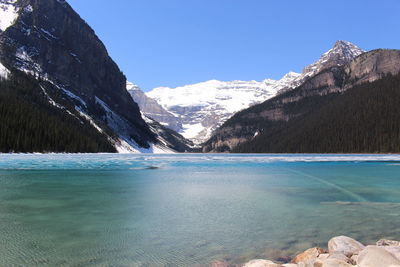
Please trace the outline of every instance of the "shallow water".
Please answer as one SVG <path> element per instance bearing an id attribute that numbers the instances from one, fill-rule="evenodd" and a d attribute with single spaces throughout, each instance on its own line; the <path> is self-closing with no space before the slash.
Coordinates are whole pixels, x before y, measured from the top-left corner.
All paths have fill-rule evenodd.
<path id="1" fill-rule="evenodd" d="M 205 155 L 0 155 L 0 266 L 193 266 L 206 265 L 215 260 L 225 260 L 236 265 L 255 258 L 281 259 L 316 245 L 325 246 L 330 237 L 345 234 L 366 243 L 373 242 L 383 237 L 400 240 L 400 156 L 393 155 Z"/>

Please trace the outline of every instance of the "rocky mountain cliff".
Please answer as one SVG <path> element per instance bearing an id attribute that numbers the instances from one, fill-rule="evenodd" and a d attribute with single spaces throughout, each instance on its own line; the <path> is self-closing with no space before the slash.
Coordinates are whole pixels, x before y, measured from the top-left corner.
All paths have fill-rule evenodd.
<path id="1" fill-rule="evenodd" d="M 398 84 L 398 79 L 387 78 L 387 75 L 397 75 L 400 71 L 400 50 L 375 50 L 358 55 L 345 65 L 337 64 L 329 64 L 313 76 L 306 80 L 297 88 L 284 92 L 265 102 L 238 113 L 219 128 L 202 149 L 206 152 L 225 152 L 229 151 L 246 152 L 328 152 L 316 149 L 317 145 L 301 148 L 301 143 L 306 141 L 304 136 L 306 131 L 310 136 L 310 143 L 316 143 L 321 144 L 325 142 L 323 138 L 313 141 L 313 136 L 321 129 L 325 129 L 326 139 L 335 138 L 337 133 L 341 132 L 343 136 L 347 136 L 346 129 L 336 127 L 332 124 L 329 129 L 329 121 L 340 117 L 343 121 L 354 121 L 349 126 L 359 125 L 354 131 L 365 137 L 369 133 L 359 133 L 358 129 L 363 129 L 356 121 L 363 121 L 364 125 L 368 125 L 368 120 L 386 122 L 388 118 L 367 113 L 369 109 L 376 108 L 386 101 L 373 95 L 379 94 L 379 88 L 396 98 L 397 94 L 393 90 Z M 334 116 L 336 109 L 346 110 L 340 102 L 357 108 L 346 113 Z M 333 150 L 329 152 L 373 152 L 360 145 L 359 149 Z M 365 105 L 358 105 L 357 95 L 355 91 L 359 92 L 360 99 L 364 97 Z M 282 142 L 290 137 L 292 141 L 287 140 L 285 144 L 278 148 L 272 144 Z M 358 113 L 363 113 L 364 120 L 353 118 Z M 388 113 L 395 111 L 395 106 Z M 368 82 L 376 82 L 371 86 Z M 325 113 L 325 117 L 317 115 Z M 372 131 L 380 131 L 378 127 Z M 298 137 L 290 133 L 298 133 Z M 353 127 L 347 127 L 350 131 Z M 341 125 L 339 120 L 336 124 Z"/>
<path id="2" fill-rule="evenodd" d="M 322 71 L 333 67 L 342 66 L 350 63 L 355 58 L 360 55 L 364 53 L 365 51 L 357 46 L 347 41 L 339 40 L 334 44 L 333 48 L 328 51 L 321 56 L 319 60 L 305 67 L 301 75 L 298 76 L 293 82 L 290 87 L 284 88 L 278 92 L 278 94 L 283 93 L 290 90 L 295 88 L 303 84 L 307 80 L 311 78 Z"/>
<path id="3" fill-rule="evenodd" d="M 168 128 L 178 132 L 182 130 L 182 124 L 178 118 L 171 113 L 167 111 L 160 105 L 159 105 L 157 101 L 149 97 L 136 85 L 128 81 L 127 85 L 127 89 L 134 101 L 138 104 L 141 111 L 146 117 L 151 118 Z"/>
<path id="4" fill-rule="evenodd" d="M 138 106 L 133 100 L 126 89 L 126 78 L 114 61 L 110 58 L 105 47 L 93 31 L 65 1 L 57 0 L 0 0 L 0 60 L 3 77 L 18 70 L 37 79 L 43 95 L 54 106 L 80 121 L 86 120 L 99 132 L 120 152 L 152 152 L 156 146 L 164 145 L 143 119 Z"/>

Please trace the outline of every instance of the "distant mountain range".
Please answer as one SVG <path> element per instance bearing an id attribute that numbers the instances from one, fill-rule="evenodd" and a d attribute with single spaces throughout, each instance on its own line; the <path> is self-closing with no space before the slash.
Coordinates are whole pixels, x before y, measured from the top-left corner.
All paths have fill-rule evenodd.
<path id="1" fill-rule="evenodd" d="M 165 87 L 156 88 L 145 94 L 155 100 L 167 111 L 174 115 L 182 125 L 182 128 L 178 130 L 187 138 L 199 144 L 207 140 L 216 129 L 236 112 L 275 96 L 279 90 L 291 87 L 296 79 L 300 76 L 295 73 L 289 73 L 278 81 L 269 79 L 260 82 L 254 81 L 234 81 L 226 82 L 214 80 L 196 84 L 179 87 L 174 89 Z"/>
<path id="2" fill-rule="evenodd" d="M 147 93 L 139 92 L 140 88 L 135 87 L 135 90 L 130 89 L 131 93 L 143 112 L 166 126 L 179 132 L 185 137 L 198 144 L 205 142 L 211 137 L 212 133 L 233 115 L 237 112 L 264 101 L 273 97 L 280 93 L 290 90 L 300 85 L 306 80 L 322 70 L 332 66 L 342 65 L 347 63 L 357 56 L 365 52 L 358 47 L 346 41 L 338 41 L 333 48 L 321 56 L 320 60 L 304 68 L 302 75 L 291 71 L 280 80 L 267 79 L 261 82 L 253 81 L 234 81 L 226 82 L 214 80 L 201 83 L 174 88 L 162 87 L 154 89 Z"/>
<path id="3" fill-rule="evenodd" d="M 135 153 L 204 152 L 300 152 L 331 153 L 344 152 L 400 152 L 400 113 L 398 109 L 400 98 L 400 51 L 379 49 L 367 52 L 346 41 L 339 41 L 315 63 L 305 67 L 302 73 L 289 72 L 281 80 L 239 81 L 224 82 L 215 80 L 174 88 L 161 87 L 145 93 L 135 84 L 127 81 L 125 76 L 108 54 L 106 48 L 93 31 L 65 1 L 55 0 L 0 0 L 0 152 L 118 152 Z"/>

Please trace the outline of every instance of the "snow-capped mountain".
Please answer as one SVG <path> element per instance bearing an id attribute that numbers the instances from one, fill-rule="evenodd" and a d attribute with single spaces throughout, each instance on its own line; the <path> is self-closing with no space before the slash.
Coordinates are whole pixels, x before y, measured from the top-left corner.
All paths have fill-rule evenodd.
<path id="1" fill-rule="evenodd" d="M 292 82 L 301 74 L 291 72 L 278 81 L 269 79 L 260 82 L 256 81 L 233 81 L 225 82 L 216 80 L 212 80 L 201 83 L 174 88 L 162 87 L 154 89 L 145 94 L 155 100 L 165 109 L 176 116 L 181 122 L 183 126 L 180 132 L 183 136 L 199 144 L 207 140 L 215 129 L 221 125 L 235 113 L 250 106 L 264 101 L 276 95 L 279 90 L 283 88 L 290 87 Z"/>
<path id="2" fill-rule="evenodd" d="M 318 61 L 309 65 L 304 68 L 302 74 L 297 77 L 292 83 L 292 87 L 284 88 L 279 91 L 279 94 L 299 86 L 308 79 L 314 76 L 319 73 L 323 70 L 331 67 L 338 66 L 342 66 L 351 62 L 355 58 L 360 55 L 364 53 L 365 51 L 357 46 L 347 41 L 340 40 L 335 43 L 334 47 L 322 55 Z"/>
<path id="3" fill-rule="evenodd" d="M 308 66 L 304 69 L 303 74 L 310 76 L 314 75 L 322 70 L 338 65 L 344 65 L 349 63 L 355 58 L 365 52 L 364 50 L 353 44 L 346 41 L 340 40 L 335 43 L 334 47 L 327 52 L 322 55 L 320 59 L 316 62 Z"/>
<path id="4" fill-rule="evenodd" d="M 162 87 L 156 88 L 145 94 L 149 97 L 155 100 L 166 110 L 179 118 L 183 126 L 180 132 L 185 137 L 190 139 L 199 144 L 205 141 L 211 136 L 212 132 L 220 126 L 235 113 L 251 106 L 265 101 L 275 96 L 280 93 L 290 90 L 299 86 L 305 81 L 318 73 L 324 69 L 337 65 L 343 65 L 348 63 L 353 59 L 365 51 L 348 42 L 344 41 L 337 41 L 333 48 L 321 56 L 320 60 L 304 68 L 302 75 L 291 71 L 281 79 L 277 80 L 267 79 L 261 82 L 255 81 L 234 81 L 226 82 L 215 80 L 174 88 Z"/>
<path id="5" fill-rule="evenodd" d="M 27 80 L 35 78 L 32 85 L 38 98 L 46 99 L 47 103 L 40 102 L 44 110 L 54 110 L 50 115 L 43 110 L 47 117 L 56 113 L 71 125 L 89 125 L 89 132 L 98 139 L 100 143 L 108 143 L 108 148 L 113 147 L 120 152 L 171 152 L 175 150 L 173 144 L 166 145 L 165 138 L 158 135 L 159 128 L 148 125 L 142 116 L 138 106 L 126 90 L 126 78 L 117 65 L 108 54 L 107 49 L 92 29 L 71 7 L 65 0 L 0 0 L 0 75 L 2 79 L 17 75 L 19 80 Z M 77 144 L 81 149 L 86 149 L 85 144 Z M 49 147 L 47 151 L 52 151 L 53 147 Z M 169 138 L 174 139 L 173 133 Z M 178 139 L 172 143 L 179 143 Z M 23 78 L 21 72 L 25 73 Z M 79 148 L 75 149 L 80 152 Z"/>

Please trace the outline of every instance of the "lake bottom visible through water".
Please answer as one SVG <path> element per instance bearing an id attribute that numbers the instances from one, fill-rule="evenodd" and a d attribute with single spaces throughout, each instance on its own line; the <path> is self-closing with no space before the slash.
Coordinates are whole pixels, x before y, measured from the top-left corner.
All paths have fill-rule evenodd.
<path id="1" fill-rule="evenodd" d="M 400 240 L 400 155 L 256 155 L 116 155 L 108 154 L 86 155 L 55 155 L 0 155 L 0 266 L 206 266 L 217 260 L 239 265 L 256 258 L 284 261 L 310 247 L 319 246 L 325 247 L 330 238 L 339 235 L 347 235 L 367 244 L 374 243 L 381 237 Z"/>

